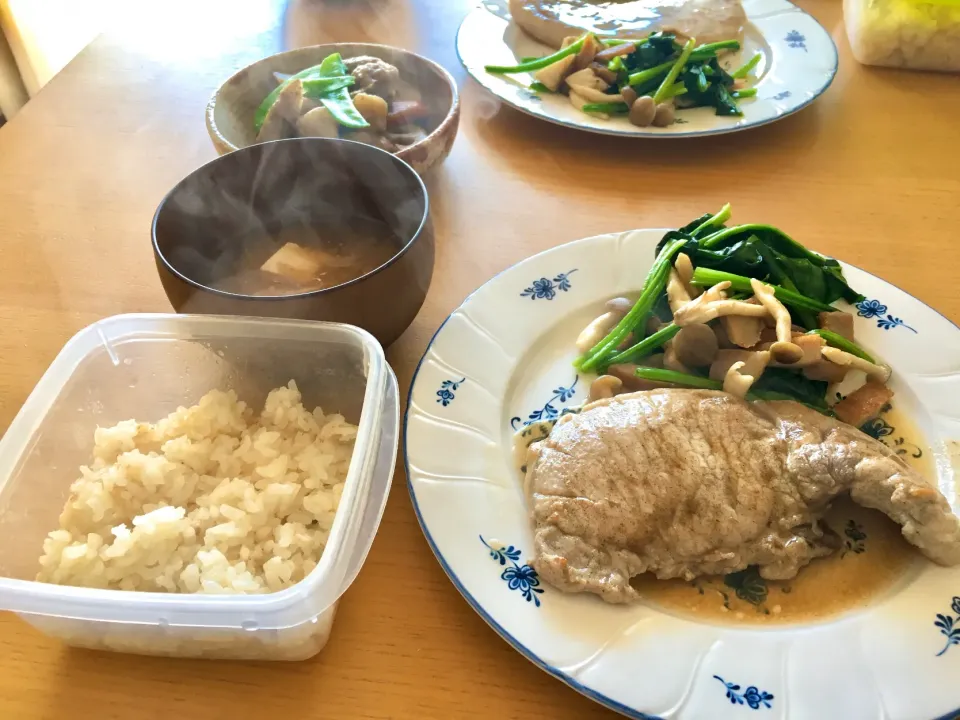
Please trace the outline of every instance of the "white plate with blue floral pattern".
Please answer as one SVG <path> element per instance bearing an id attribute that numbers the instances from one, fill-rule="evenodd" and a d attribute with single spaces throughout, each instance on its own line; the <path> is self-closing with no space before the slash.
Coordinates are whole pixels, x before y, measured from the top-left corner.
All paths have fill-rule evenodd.
<path id="1" fill-rule="evenodd" d="M 666 128 L 632 126 L 625 118 L 604 119 L 579 112 L 564 95 L 539 94 L 529 89 L 533 78 L 531 74 L 499 75 L 485 72 L 485 65 L 515 65 L 523 58 L 546 55 L 554 51 L 524 33 L 510 19 L 503 0 L 489 0 L 465 17 L 458 33 L 457 50 L 464 67 L 478 82 L 509 105 L 523 112 L 557 124 L 603 134 L 638 137 L 687 137 L 729 133 L 770 123 L 800 110 L 810 104 L 828 88 L 837 72 L 838 54 L 832 38 L 814 18 L 786 0 L 744 0 L 743 5 L 748 17 L 742 52 L 724 61 L 724 65 L 739 65 L 741 60 L 761 51 L 763 58 L 755 71 L 758 96 L 740 101 L 743 117 L 718 117 L 711 108 L 698 108 L 681 111 L 678 122 Z"/>
<path id="2" fill-rule="evenodd" d="M 420 362 L 412 384 L 405 419 L 405 460 L 410 494 L 424 534 L 446 573 L 474 609 L 506 640 L 535 664 L 589 697 L 630 717 L 674 720 L 760 718 L 787 720 L 924 720 L 953 718 L 960 706 L 960 604 L 960 568 L 941 568 L 921 559 L 896 587 L 864 608 L 812 622 L 758 626 L 717 623 L 644 604 L 611 607 L 594 596 L 564 594 L 542 583 L 529 563 L 533 534 L 512 450 L 513 431 L 530 421 L 551 417 L 583 401 L 590 381 L 573 370 L 575 337 L 610 297 L 638 292 L 663 230 L 641 230 L 595 237 L 563 245 L 517 264 L 480 287 L 441 326 Z M 854 267 L 843 266 L 850 284 L 869 298 L 854 307 L 857 340 L 893 366 L 897 406 L 911 416 L 926 438 L 940 489 L 957 510 L 955 475 L 960 453 L 960 329 L 937 312 L 897 288 Z M 895 441 L 886 427 L 876 434 L 885 441 Z"/>

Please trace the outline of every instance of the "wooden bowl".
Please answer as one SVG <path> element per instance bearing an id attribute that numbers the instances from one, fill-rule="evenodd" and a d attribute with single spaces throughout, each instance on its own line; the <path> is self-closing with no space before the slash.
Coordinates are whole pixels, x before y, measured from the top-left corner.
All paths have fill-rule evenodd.
<path id="1" fill-rule="evenodd" d="M 434 262 L 434 245 L 426 186 L 412 168 L 394 155 L 373 146 L 341 139 L 297 138 L 257 144 L 226 154 L 204 165 L 180 181 L 161 202 L 153 220 L 152 239 L 157 270 L 168 298 L 177 312 L 277 317 L 340 322 L 365 328 L 387 347 L 408 327 L 422 305 L 430 283 Z M 265 296 L 241 294 L 220 289 L 255 257 L 267 257 L 280 248 L 273 246 L 286 228 L 307 226 L 317 231 L 317 236 L 340 237 L 352 227 L 371 220 L 387 225 L 396 239 L 396 253 L 385 264 L 353 280 L 327 288 L 291 294 Z"/>
<path id="2" fill-rule="evenodd" d="M 412 52 L 385 45 L 361 43 L 337 43 L 306 47 L 269 56 L 240 70 L 220 86 L 206 106 L 206 123 L 209 134 L 220 155 L 257 143 L 253 127 L 254 113 L 263 100 L 277 85 L 274 73 L 292 74 L 318 64 L 333 52 L 339 52 L 344 59 L 368 54 L 398 67 L 401 77 L 421 92 L 421 99 L 428 106 L 429 116 L 423 124 L 428 137 L 395 153 L 421 175 L 449 155 L 458 130 L 460 106 L 456 84 L 450 73 L 436 63 Z"/>

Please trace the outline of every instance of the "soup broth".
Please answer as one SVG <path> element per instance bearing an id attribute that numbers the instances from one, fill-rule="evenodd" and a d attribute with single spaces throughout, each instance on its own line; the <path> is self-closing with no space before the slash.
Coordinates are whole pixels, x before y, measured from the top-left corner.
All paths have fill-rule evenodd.
<path id="1" fill-rule="evenodd" d="M 385 264 L 398 253 L 402 246 L 401 240 L 381 221 L 356 222 L 352 227 L 333 230 L 323 230 L 302 226 L 284 228 L 274 235 L 246 238 L 239 243 L 244 249 L 231 271 L 213 282 L 217 289 L 239 294 L 262 296 L 288 295 L 334 287 L 361 277 Z"/>

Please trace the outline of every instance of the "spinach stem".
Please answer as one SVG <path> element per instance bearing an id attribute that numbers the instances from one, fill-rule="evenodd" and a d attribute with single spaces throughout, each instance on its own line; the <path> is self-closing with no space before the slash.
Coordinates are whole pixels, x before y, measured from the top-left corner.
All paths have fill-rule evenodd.
<path id="1" fill-rule="evenodd" d="M 684 240 L 678 239 L 667 243 L 661 250 L 649 272 L 643 286 L 639 299 L 627 314 L 607 336 L 574 363 L 575 367 L 585 372 L 589 372 L 607 363 L 607 359 L 616 354 L 616 348 L 633 332 L 645 322 L 658 298 L 664 291 L 673 259 L 685 244 Z"/>
<path id="2" fill-rule="evenodd" d="M 670 340 L 679 332 L 680 328 L 671 322 L 634 345 L 612 357 L 606 365 L 611 365 L 623 363 L 632 363 L 647 356 Z"/>
<path id="3" fill-rule="evenodd" d="M 660 368 L 637 367 L 635 375 L 639 378 L 656 382 L 663 382 L 703 389 L 722 390 L 723 386 L 721 382 L 702 377 Z"/>
<path id="4" fill-rule="evenodd" d="M 829 345 L 836 348 L 872 363 L 876 364 L 876 360 L 862 348 L 854 342 L 834 332 L 824 329 L 815 329 L 810 331 L 806 334 L 812 334 L 819 335 Z"/>
<path id="5" fill-rule="evenodd" d="M 757 52 L 749 61 L 730 74 L 735 79 L 741 79 L 746 77 L 757 65 L 762 57 L 762 53 Z"/>
<path id="6" fill-rule="evenodd" d="M 547 67 L 568 56 L 578 53 L 583 46 L 590 34 L 586 33 L 577 40 L 568 46 L 557 51 L 547 56 L 525 62 L 512 66 L 506 66 L 488 65 L 484 67 L 487 72 L 498 74 L 510 74 L 535 71 Z"/>
<path id="7" fill-rule="evenodd" d="M 696 41 L 695 38 L 690 38 L 685 44 L 683 49 L 680 55 L 670 69 L 657 90 L 653 96 L 654 103 L 658 104 L 665 99 L 665 95 L 672 87 L 683 68 L 688 61 L 691 55 Z"/>
<path id="8" fill-rule="evenodd" d="M 725 222 L 732 216 L 732 207 L 729 202 L 723 206 L 719 212 L 702 223 L 690 234 L 695 238 L 702 232 L 713 226 L 722 227 Z"/>
<path id="9" fill-rule="evenodd" d="M 752 292 L 750 278 L 704 267 L 697 267 L 693 273 L 692 284 L 702 287 L 711 287 L 719 282 L 730 281 L 731 289 L 738 292 Z M 810 310 L 818 312 L 830 312 L 836 310 L 831 306 L 778 285 L 767 283 L 773 288 L 775 296 L 786 305 L 804 310 Z"/>

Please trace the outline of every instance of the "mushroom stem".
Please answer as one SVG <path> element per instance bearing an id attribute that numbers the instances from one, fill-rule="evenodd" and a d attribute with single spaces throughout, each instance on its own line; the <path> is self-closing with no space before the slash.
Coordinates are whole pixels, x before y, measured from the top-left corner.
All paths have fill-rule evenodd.
<path id="1" fill-rule="evenodd" d="M 868 377 L 876 379 L 883 383 L 888 381 L 892 372 L 889 366 L 869 362 L 869 361 L 833 347 L 824 345 L 821 350 L 823 357 L 836 364 L 842 366 L 863 371 Z"/>
<path id="2" fill-rule="evenodd" d="M 785 364 L 795 363 L 803 358 L 803 350 L 792 341 L 792 322 L 790 314 L 786 308 L 775 296 L 773 288 L 752 277 L 750 283 L 756 298 L 775 320 L 777 340 L 771 347 L 770 351 L 777 362 Z"/>
<path id="3" fill-rule="evenodd" d="M 719 317 L 729 315 L 741 315 L 751 317 L 764 317 L 768 316 L 768 310 L 761 305 L 756 305 L 737 300 L 727 299 L 724 292 L 730 285 L 728 281 L 723 281 L 706 290 L 703 294 L 687 303 L 674 312 L 674 321 L 676 325 L 681 326 L 699 323 L 706 323 Z"/>
<path id="4" fill-rule="evenodd" d="M 683 306 L 691 301 L 691 297 L 684 282 L 675 267 L 670 269 L 666 290 L 669 305 L 672 312 L 675 313 Z"/>
<path id="5" fill-rule="evenodd" d="M 741 361 L 737 361 L 731 365 L 724 376 L 723 385 L 723 391 L 740 398 L 744 398 L 754 382 L 756 378 L 752 375 L 741 372 L 745 366 L 745 362 Z"/>

